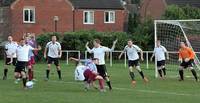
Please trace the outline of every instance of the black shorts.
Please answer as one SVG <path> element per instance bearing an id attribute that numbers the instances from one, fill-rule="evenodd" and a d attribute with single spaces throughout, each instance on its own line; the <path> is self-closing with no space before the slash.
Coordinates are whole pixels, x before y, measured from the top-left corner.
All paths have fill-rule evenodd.
<path id="1" fill-rule="evenodd" d="M 5 65 L 10 65 L 12 64 L 8 64 L 11 60 L 11 58 L 6 58 Z M 12 66 L 13 64 L 15 67 L 17 60 L 16 58 L 15 58 L 13 58 Z"/>
<path id="2" fill-rule="evenodd" d="M 57 58 L 48 57 L 47 63 L 50 64 L 54 63 L 56 66 L 59 66 L 59 59 Z"/>
<path id="3" fill-rule="evenodd" d="M 25 72 L 25 69 L 28 63 L 28 62 L 17 61 L 15 69 L 15 72 L 21 73 L 22 71 Z"/>
<path id="4" fill-rule="evenodd" d="M 97 69 L 98 72 L 100 76 L 101 76 L 105 79 L 106 76 L 107 78 L 107 70 L 105 65 L 96 65 Z"/>
<path id="5" fill-rule="evenodd" d="M 165 66 L 165 60 L 160 60 L 162 61 L 157 61 L 157 67 L 164 66 Z"/>
<path id="6" fill-rule="evenodd" d="M 194 65 L 194 59 L 189 60 L 188 62 L 185 62 L 183 59 L 183 62 L 179 65 L 185 68 L 189 67 L 193 67 Z"/>
<path id="7" fill-rule="evenodd" d="M 128 66 L 131 67 L 131 66 L 133 67 L 136 66 L 134 67 L 139 66 L 140 66 L 139 59 L 135 60 L 128 60 Z"/>

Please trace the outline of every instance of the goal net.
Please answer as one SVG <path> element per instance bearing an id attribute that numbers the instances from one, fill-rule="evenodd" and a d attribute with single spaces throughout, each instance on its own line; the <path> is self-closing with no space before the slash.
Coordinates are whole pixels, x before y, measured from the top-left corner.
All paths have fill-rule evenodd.
<path id="1" fill-rule="evenodd" d="M 165 46 L 169 53 L 169 60 L 166 61 L 166 68 L 168 72 L 168 74 L 166 75 L 173 77 L 177 77 L 178 73 L 178 68 L 180 64 L 178 61 L 178 54 L 179 46 L 180 42 L 185 42 L 195 53 L 195 66 L 194 64 L 195 69 L 199 70 L 200 68 L 200 60 L 199 62 L 200 56 L 200 19 L 196 19 L 194 20 L 156 20 L 154 21 L 155 37 L 155 41 L 158 40 L 162 41 L 161 42 L 161 45 Z M 157 67 L 155 64 L 155 77 L 158 77 L 157 68 Z M 189 73 L 185 75 L 191 76 Z M 156 41 L 155 44 L 156 46 Z M 156 62 L 154 63 L 156 64 Z"/>

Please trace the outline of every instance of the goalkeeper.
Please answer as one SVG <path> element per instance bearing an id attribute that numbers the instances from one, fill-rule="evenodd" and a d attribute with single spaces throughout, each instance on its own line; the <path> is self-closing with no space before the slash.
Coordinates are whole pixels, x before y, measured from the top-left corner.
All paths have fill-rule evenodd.
<path id="1" fill-rule="evenodd" d="M 194 68 L 193 69 L 194 63 L 194 58 L 195 54 L 192 50 L 192 49 L 186 46 L 184 42 L 180 42 L 179 56 L 179 60 L 181 63 L 179 69 L 179 73 L 180 77 L 179 81 L 183 81 L 184 80 L 184 76 L 183 76 L 184 74 L 183 70 L 187 68 L 189 68 L 193 75 L 196 81 L 198 81 L 197 73 L 196 72 Z"/>

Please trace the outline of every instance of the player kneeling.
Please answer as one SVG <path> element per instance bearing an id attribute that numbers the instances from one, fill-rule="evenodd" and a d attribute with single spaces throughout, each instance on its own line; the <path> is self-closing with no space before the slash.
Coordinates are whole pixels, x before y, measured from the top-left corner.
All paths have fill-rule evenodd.
<path id="1" fill-rule="evenodd" d="M 196 81 L 198 81 L 197 73 L 196 72 L 194 68 L 193 67 L 195 54 L 192 50 L 192 49 L 186 46 L 184 42 L 182 42 L 180 43 L 179 56 L 179 60 L 181 63 L 179 69 L 179 73 L 180 77 L 179 81 L 183 81 L 184 79 L 184 75 L 183 77 L 184 73 L 183 70 L 187 68 L 189 68 L 193 75 Z"/>
<path id="2" fill-rule="evenodd" d="M 85 89 L 88 90 L 89 90 L 91 86 L 95 87 L 96 88 L 94 84 L 94 83 L 97 79 L 99 82 L 99 87 L 101 92 L 105 92 L 104 81 L 103 77 L 101 76 L 97 73 L 97 69 L 95 64 L 98 64 L 98 59 L 91 59 L 81 60 L 74 58 L 70 58 L 70 60 L 73 60 L 78 62 L 78 64 L 75 71 L 75 80 L 84 81 Z M 84 64 L 84 65 L 82 64 L 83 62 Z"/>

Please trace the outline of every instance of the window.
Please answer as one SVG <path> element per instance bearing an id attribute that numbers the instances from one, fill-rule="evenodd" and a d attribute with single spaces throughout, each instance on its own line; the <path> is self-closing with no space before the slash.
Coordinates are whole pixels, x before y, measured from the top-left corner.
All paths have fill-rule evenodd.
<path id="1" fill-rule="evenodd" d="M 0 23 L 3 23 L 4 22 L 3 15 L 3 10 L 4 9 L 0 8 Z"/>
<path id="2" fill-rule="evenodd" d="M 94 11 L 84 11 L 83 18 L 83 23 L 86 24 L 94 24 Z"/>
<path id="3" fill-rule="evenodd" d="M 23 22 L 26 23 L 35 23 L 35 9 L 33 8 L 24 8 L 23 13 Z"/>
<path id="4" fill-rule="evenodd" d="M 115 23 L 115 12 L 113 11 L 106 11 L 104 14 L 104 23 Z"/>

